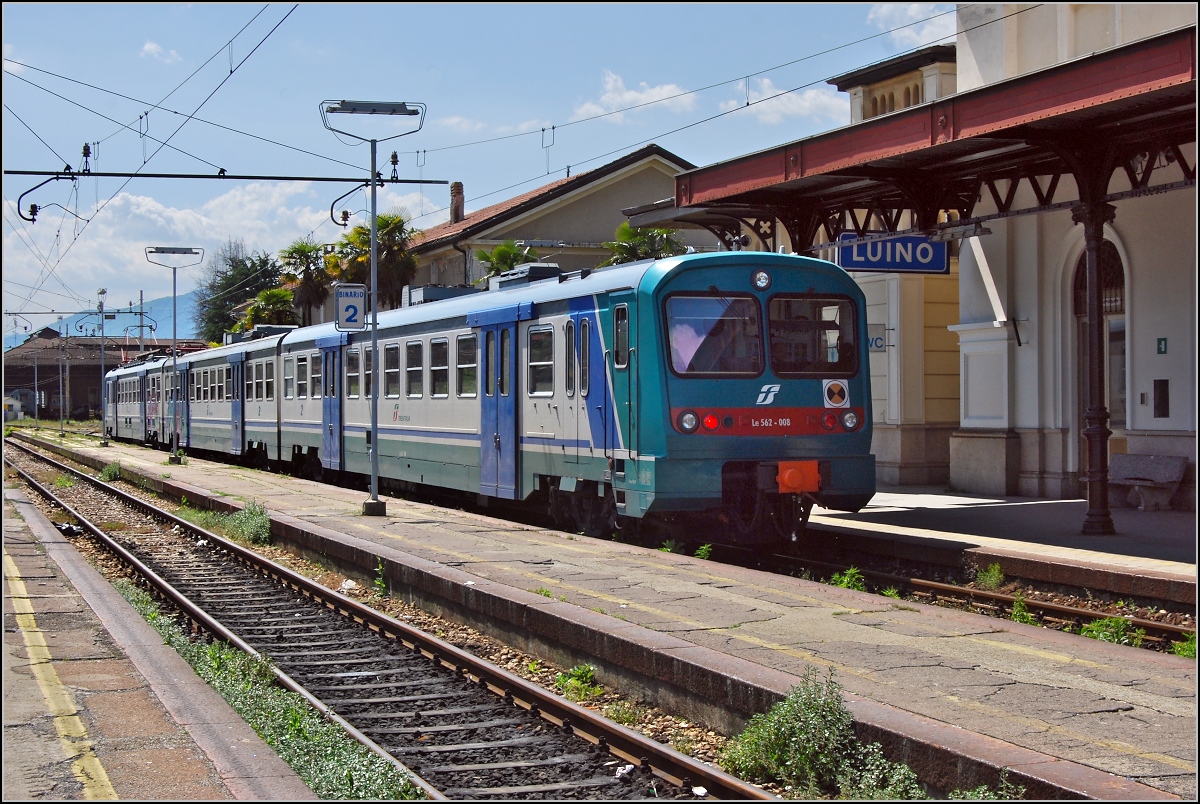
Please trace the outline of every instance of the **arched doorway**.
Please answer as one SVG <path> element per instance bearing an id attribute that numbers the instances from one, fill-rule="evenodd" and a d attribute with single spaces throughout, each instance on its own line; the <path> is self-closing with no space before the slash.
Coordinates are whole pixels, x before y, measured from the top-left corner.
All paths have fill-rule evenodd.
<path id="1" fill-rule="evenodd" d="M 1108 427 L 1113 433 L 1108 442 L 1110 454 L 1126 452 L 1127 403 L 1126 316 L 1124 266 L 1116 246 L 1110 240 L 1103 240 L 1098 248 L 1104 330 L 1105 404 L 1110 416 Z M 1080 478 L 1089 466 L 1084 415 L 1091 403 L 1088 377 L 1089 349 L 1087 306 L 1087 289 L 1088 283 L 1085 250 L 1076 263 L 1073 285 L 1073 311 L 1076 324 L 1077 361 L 1076 382 L 1077 395 L 1076 428 L 1080 446 Z"/>

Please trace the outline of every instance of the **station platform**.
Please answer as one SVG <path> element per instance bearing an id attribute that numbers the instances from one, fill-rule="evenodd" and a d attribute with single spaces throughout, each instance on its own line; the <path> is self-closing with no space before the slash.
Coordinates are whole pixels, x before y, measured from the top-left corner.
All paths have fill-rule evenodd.
<path id="1" fill-rule="evenodd" d="M 3 676 L 3 801 L 103 799 L 164 800 L 317 800 L 311 790 L 186 663 L 87 562 L 19 490 L 5 488 L 3 523 L 5 564 Z"/>
<path id="2" fill-rule="evenodd" d="M 843 688 L 861 738 L 882 742 L 889 756 L 908 762 L 926 782 L 943 791 L 993 781 L 1002 767 L 1035 798 L 1151 799 L 1196 797 L 1196 662 L 1188 659 L 1104 643 L 1064 633 L 649 549 L 518 524 L 482 515 L 386 497 L 386 517 L 362 517 L 363 493 L 190 457 L 187 465 L 167 465 L 165 453 L 117 444 L 101 449 L 92 438 L 47 439 L 98 467 L 120 460 L 124 474 L 165 495 L 219 507 L 255 501 L 273 513 L 275 542 L 369 582 L 382 564 L 391 593 L 453 619 L 470 619 L 476 627 L 561 667 L 587 660 L 597 666 L 599 679 L 730 734 L 787 692 L 809 666 L 832 671 Z M 1113 510 L 1118 536 L 1079 535 L 1086 502 L 984 498 L 926 489 L 887 489 L 858 515 L 814 511 L 812 526 L 840 533 L 885 533 L 930 549 L 953 547 L 1021 557 L 1023 561 L 1165 581 L 1194 593 L 1196 566 L 1195 513 Z"/>

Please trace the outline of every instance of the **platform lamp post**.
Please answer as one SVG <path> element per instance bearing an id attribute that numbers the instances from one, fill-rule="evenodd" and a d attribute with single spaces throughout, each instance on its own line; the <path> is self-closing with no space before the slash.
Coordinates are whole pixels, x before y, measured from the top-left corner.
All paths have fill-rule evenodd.
<path id="1" fill-rule="evenodd" d="M 422 103 L 327 100 L 320 105 L 323 124 L 328 130 L 370 144 L 370 166 L 371 206 L 370 239 L 371 347 L 372 375 L 371 392 L 370 497 L 363 505 L 363 515 L 386 516 L 386 504 L 379 499 L 378 456 L 378 399 L 379 393 L 378 326 L 379 303 L 378 294 L 377 197 L 377 143 L 414 133 L 422 128 L 427 106 Z M 335 128 L 329 123 L 328 114 L 355 114 L 401 116 L 420 116 L 417 127 L 401 133 L 379 138 L 367 138 Z"/>
<path id="2" fill-rule="evenodd" d="M 105 433 L 106 395 L 105 353 L 104 304 L 107 292 L 107 288 L 102 288 L 97 291 L 99 301 L 98 306 L 98 311 L 100 319 L 100 360 L 101 364 L 100 383 L 100 394 L 101 426 L 100 447 L 110 446 Z"/>
<path id="3" fill-rule="evenodd" d="M 177 324 L 177 269 L 194 266 L 203 262 L 204 249 L 200 248 L 178 247 L 146 247 L 145 251 L 147 259 L 150 263 L 172 268 L 172 355 L 173 359 L 170 415 L 173 429 L 171 451 L 168 463 L 180 465 L 181 459 L 178 453 L 179 447 L 178 440 L 181 434 L 180 415 L 180 408 L 179 404 L 182 385 L 179 380 L 177 355 L 178 351 Z M 198 260 L 182 265 L 174 265 L 153 259 L 152 255 L 199 256 Z"/>

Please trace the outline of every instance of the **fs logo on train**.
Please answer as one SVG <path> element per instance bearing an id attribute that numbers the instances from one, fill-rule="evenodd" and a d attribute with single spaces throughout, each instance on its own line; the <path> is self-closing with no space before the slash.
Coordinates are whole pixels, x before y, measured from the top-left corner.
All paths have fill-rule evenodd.
<path id="1" fill-rule="evenodd" d="M 850 407 L 849 393 L 848 388 L 845 382 L 841 380 L 823 380 L 824 402 L 826 408 L 846 408 Z"/>

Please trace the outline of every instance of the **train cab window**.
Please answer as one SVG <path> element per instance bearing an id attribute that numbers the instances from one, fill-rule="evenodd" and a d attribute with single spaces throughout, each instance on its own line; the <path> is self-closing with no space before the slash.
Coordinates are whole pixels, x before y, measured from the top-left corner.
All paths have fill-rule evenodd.
<path id="1" fill-rule="evenodd" d="M 374 360 L 373 358 L 374 354 L 373 349 L 369 347 L 364 347 L 363 351 L 364 359 L 364 385 L 363 392 L 364 398 L 372 398 L 372 393 L 373 372 Z"/>
<path id="2" fill-rule="evenodd" d="M 477 397 L 477 335 L 460 335 L 456 341 L 456 388 L 458 397 Z"/>
<path id="3" fill-rule="evenodd" d="M 301 355 L 296 358 L 296 398 L 303 399 L 307 398 L 308 390 L 308 355 Z"/>
<path id="4" fill-rule="evenodd" d="M 434 398 L 447 398 L 449 394 L 449 348 L 447 338 L 430 340 L 430 363 L 429 367 L 430 379 L 430 395 Z"/>
<path id="5" fill-rule="evenodd" d="M 588 396 L 590 384 L 590 321 L 586 319 L 580 323 L 579 343 L 580 371 L 579 383 L 581 396 Z"/>
<path id="6" fill-rule="evenodd" d="M 311 379 L 312 399 L 321 398 L 323 389 L 322 382 L 322 358 L 321 353 L 317 352 L 310 355 L 311 373 Z"/>
<path id="7" fill-rule="evenodd" d="M 359 353 L 357 349 L 351 349 L 346 352 L 345 359 L 345 396 L 348 398 L 358 398 L 360 395 L 360 364 Z"/>
<path id="8" fill-rule="evenodd" d="M 406 343 L 406 395 L 411 398 L 421 397 L 423 393 L 423 343 L 419 341 Z"/>
<path id="9" fill-rule="evenodd" d="M 528 392 L 530 396 L 552 396 L 554 389 L 554 332 L 552 328 L 542 328 L 528 330 Z"/>
<path id="10" fill-rule="evenodd" d="M 385 376 L 384 395 L 389 398 L 398 398 L 400 394 L 400 367 L 399 344 L 385 345 Z"/>
<path id="11" fill-rule="evenodd" d="M 681 376 L 702 376 L 729 375 L 754 376 L 761 373 L 764 365 L 761 321 L 758 301 L 752 297 L 676 294 L 667 298 L 665 305 L 665 321 L 670 350 L 672 371 Z"/>
<path id="12" fill-rule="evenodd" d="M 295 381 L 294 374 L 294 358 L 290 357 L 284 357 L 283 380 L 283 399 L 290 399 L 294 398 L 294 385 Z"/>
<path id="13" fill-rule="evenodd" d="M 264 385 L 265 395 L 265 401 L 274 401 L 275 363 L 269 360 L 265 362 L 265 381 Z"/>
<path id="14" fill-rule="evenodd" d="M 628 366 L 629 354 L 629 332 L 628 309 L 627 305 L 618 305 L 614 310 L 614 366 L 619 368 Z"/>
<path id="15" fill-rule="evenodd" d="M 511 360 L 512 345 L 511 329 L 504 328 L 500 334 L 498 368 L 498 388 L 500 395 L 506 396 L 510 395 Z"/>
<path id="16" fill-rule="evenodd" d="M 488 397 L 493 396 L 495 392 L 495 341 L 494 332 L 490 331 L 485 334 L 484 367 L 484 372 L 486 384 L 486 388 L 485 392 Z"/>
<path id="17" fill-rule="evenodd" d="M 567 397 L 573 397 L 575 392 L 576 365 L 575 356 L 575 326 L 573 321 L 567 321 L 564 328 L 565 343 L 564 348 L 565 388 Z"/>
<path id="18" fill-rule="evenodd" d="M 858 370 L 858 358 L 854 343 L 856 328 L 854 304 L 847 298 L 802 296 L 775 296 L 768 304 L 770 350 L 772 369 L 780 377 L 850 375 Z"/>

